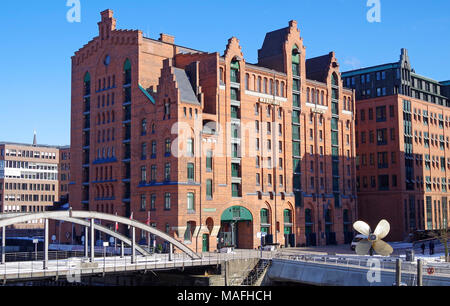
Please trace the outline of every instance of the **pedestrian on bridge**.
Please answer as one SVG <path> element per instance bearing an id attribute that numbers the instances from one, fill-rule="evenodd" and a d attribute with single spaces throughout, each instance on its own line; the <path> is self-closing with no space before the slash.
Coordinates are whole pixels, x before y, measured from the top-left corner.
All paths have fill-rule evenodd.
<path id="1" fill-rule="evenodd" d="M 430 255 L 433 255 L 434 253 L 434 242 L 431 240 L 429 244 L 430 251 Z"/>
<path id="2" fill-rule="evenodd" d="M 424 243 L 421 244 L 422 253 L 424 256 L 425 252 L 425 249 L 426 247 Z"/>

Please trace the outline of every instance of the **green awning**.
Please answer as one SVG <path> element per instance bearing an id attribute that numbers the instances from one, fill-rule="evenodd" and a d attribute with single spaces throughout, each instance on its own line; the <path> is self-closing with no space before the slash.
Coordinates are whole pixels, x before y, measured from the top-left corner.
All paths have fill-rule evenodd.
<path id="1" fill-rule="evenodd" d="M 221 221 L 225 222 L 236 221 L 253 221 L 253 218 L 251 212 L 247 209 L 241 206 L 233 206 L 224 211 L 223 215 L 222 213 Z"/>

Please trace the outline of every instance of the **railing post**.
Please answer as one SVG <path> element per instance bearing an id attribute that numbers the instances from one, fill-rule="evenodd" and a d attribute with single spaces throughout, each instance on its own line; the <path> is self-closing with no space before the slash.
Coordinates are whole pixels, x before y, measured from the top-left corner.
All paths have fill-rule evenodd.
<path id="1" fill-rule="evenodd" d="M 131 262 L 132 264 L 136 263 L 136 257 L 135 240 L 135 228 L 133 225 L 132 230 L 131 245 L 132 251 L 131 258 Z"/>
<path id="2" fill-rule="evenodd" d="M 90 220 L 90 239 L 91 237 L 90 243 L 90 247 L 91 251 L 90 256 L 90 262 L 93 263 L 95 259 L 95 232 L 94 225 L 95 221 L 92 217 Z"/>
<path id="3" fill-rule="evenodd" d="M 423 286 L 422 280 L 423 278 L 423 261 L 422 259 L 418 259 L 417 262 L 417 286 Z"/>
<path id="4" fill-rule="evenodd" d="M 49 237 L 49 224 L 48 219 L 45 219 L 44 224 L 45 222 L 44 229 L 44 260 L 43 269 L 46 270 L 48 269 L 48 255 Z"/>
<path id="5" fill-rule="evenodd" d="M 121 253 L 120 258 L 124 258 L 124 243 L 125 242 L 121 241 Z"/>
<path id="6" fill-rule="evenodd" d="M 173 261 L 173 244 L 170 243 L 169 246 L 169 261 Z"/>
<path id="7" fill-rule="evenodd" d="M 6 255 L 5 251 L 6 243 L 6 227 L 2 227 L 2 250 L 1 263 L 4 264 L 6 263 Z"/>
<path id="8" fill-rule="evenodd" d="M 89 258 L 89 253 L 87 252 L 89 252 L 88 248 L 89 238 L 89 227 L 86 226 L 85 228 L 85 232 L 84 247 L 84 254 L 85 258 Z"/>

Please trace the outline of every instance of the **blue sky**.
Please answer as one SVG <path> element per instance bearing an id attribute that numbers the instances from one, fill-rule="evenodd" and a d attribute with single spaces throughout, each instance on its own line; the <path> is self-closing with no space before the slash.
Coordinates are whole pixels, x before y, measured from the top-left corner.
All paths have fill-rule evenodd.
<path id="1" fill-rule="evenodd" d="M 0 24 L 1 34 L 0 63 L 2 70 L 0 74 L 0 141 L 31 142 L 34 128 L 38 133 L 38 142 L 43 144 L 64 145 L 70 143 L 70 59 L 74 52 L 97 35 L 97 23 L 100 19 L 100 11 L 109 8 L 114 10 L 118 29 L 140 29 L 150 38 L 158 38 L 160 32 L 175 35 L 177 44 L 211 52 L 223 52 L 230 37 L 235 36 L 239 38 L 247 62 L 254 63 L 266 32 L 285 27 L 291 19 L 297 20 L 307 51 L 307 57 L 312 57 L 335 51 L 343 71 L 398 60 L 401 48 L 407 48 L 413 65 L 417 73 L 442 81 L 450 79 L 450 59 L 448 51 L 450 47 L 450 0 L 381 0 L 381 23 L 368 23 L 366 16 L 368 11 L 367 0 L 299 0 L 295 1 L 269 0 L 178 0 L 166 1 L 144 0 L 81 0 L 81 23 L 70 23 L 66 20 L 67 0 L 30 0 L 26 1 L 4 1 L 0 7 Z"/>

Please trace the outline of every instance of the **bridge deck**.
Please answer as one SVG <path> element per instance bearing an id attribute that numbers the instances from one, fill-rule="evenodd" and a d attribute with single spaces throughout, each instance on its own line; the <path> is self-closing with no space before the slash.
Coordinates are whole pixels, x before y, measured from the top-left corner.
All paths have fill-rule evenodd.
<path id="1" fill-rule="evenodd" d="M 244 259 L 261 258 L 261 252 L 250 250 L 246 251 L 239 251 L 227 254 L 221 253 L 206 253 L 199 259 L 192 259 L 184 254 L 173 254 L 171 261 L 168 254 L 155 254 L 151 256 L 136 256 L 136 263 L 131 262 L 132 256 L 126 256 L 122 258 L 120 256 L 108 257 L 97 257 L 92 264 L 88 258 L 72 258 L 56 260 L 49 260 L 47 269 L 43 269 L 43 261 L 35 261 L 9 262 L 0 266 L 0 280 L 5 282 L 10 281 L 29 280 L 56 277 L 61 278 L 75 279 L 78 276 L 86 276 L 96 274 L 108 274 L 137 271 L 168 270 L 191 267 L 195 267 L 215 265 L 219 265 L 224 262 L 235 259 Z M 263 252 L 262 258 L 267 259 L 273 258 L 273 253 L 269 252 Z"/>

